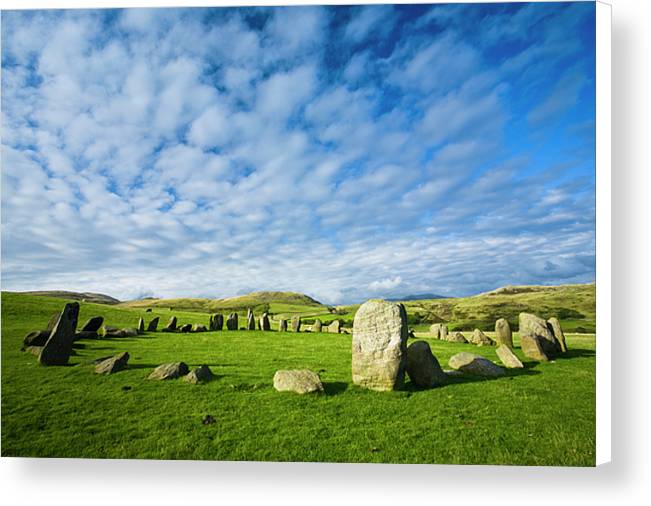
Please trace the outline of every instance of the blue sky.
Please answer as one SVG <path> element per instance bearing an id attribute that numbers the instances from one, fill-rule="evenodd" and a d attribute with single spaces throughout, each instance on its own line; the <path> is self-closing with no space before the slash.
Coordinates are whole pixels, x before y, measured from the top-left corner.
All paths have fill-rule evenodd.
<path id="1" fill-rule="evenodd" d="M 595 87 L 594 3 L 456 4 L 393 6 L 38 11 L 2 13 L 2 287 L 9 290 L 64 289 L 104 292 L 124 299 L 146 296 L 229 296 L 255 290 L 293 290 L 332 304 L 426 292 L 462 296 L 510 284 L 548 284 L 590 282 L 595 278 L 595 184 L 594 165 Z"/>

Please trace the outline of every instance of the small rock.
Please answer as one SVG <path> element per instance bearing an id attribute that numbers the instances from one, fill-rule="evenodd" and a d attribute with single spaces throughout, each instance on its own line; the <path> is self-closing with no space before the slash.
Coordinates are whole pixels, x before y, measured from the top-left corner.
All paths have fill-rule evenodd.
<path id="1" fill-rule="evenodd" d="M 466 374 L 488 377 L 498 377 L 504 375 L 504 370 L 492 362 L 482 356 L 471 353 L 461 352 L 451 357 L 449 361 L 449 366 Z"/>
<path id="2" fill-rule="evenodd" d="M 158 380 L 175 379 L 185 375 L 189 373 L 189 369 L 187 365 L 183 362 L 177 362 L 171 363 L 163 364 L 157 367 L 148 377 L 148 379 L 153 380 Z"/>
<path id="3" fill-rule="evenodd" d="M 425 341 L 415 341 L 407 347 L 407 363 L 406 370 L 412 382 L 417 386 L 423 388 L 428 388 L 445 383 L 445 375 L 438 361 L 431 351 L 429 344 Z"/>
<path id="4" fill-rule="evenodd" d="M 497 347 L 496 352 L 502 363 L 508 368 L 524 368 L 523 364 L 508 346 L 504 344 Z"/>
<path id="5" fill-rule="evenodd" d="M 448 335 L 446 340 L 449 342 L 462 343 L 468 343 L 468 342 L 464 335 L 460 332 L 455 332 L 453 333 Z"/>
<path id="6" fill-rule="evenodd" d="M 213 373 L 207 365 L 203 365 L 191 371 L 191 372 L 184 377 L 184 381 L 194 384 L 200 383 L 204 383 L 212 380 L 214 377 Z"/>
<path id="7" fill-rule="evenodd" d="M 323 392 L 324 389 L 318 374 L 310 370 L 280 370 L 275 373 L 274 378 L 274 388 L 278 391 L 290 391 L 301 394 L 316 392 Z"/>
<path id="8" fill-rule="evenodd" d="M 216 420 L 212 415 L 206 415 L 202 420 L 202 424 L 205 425 L 215 424 Z"/>
<path id="9" fill-rule="evenodd" d="M 128 352 L 124 352 L 98 363 L 95 367 L 95 373 L 100 374 L 112 374 L 116 372 L 120 371 L 126 368 L 129 357 Z"/>
<path id="10" fill-rule="evenodd" d="M 479 329 L 475 329 L 472 337 L 471 342 L 479 346 L 490 346 L 495 345 L 495 342 Z"/>

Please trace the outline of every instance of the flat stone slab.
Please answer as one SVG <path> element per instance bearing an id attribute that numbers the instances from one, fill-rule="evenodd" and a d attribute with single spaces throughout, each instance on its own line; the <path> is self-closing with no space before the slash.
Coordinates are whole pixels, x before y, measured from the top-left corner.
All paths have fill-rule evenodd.
<path id="1" fill-rule="evenodd" d="M 466 374 L 487 377 L 498 377 L 504 375 L 505 371 L 500 367 L 482 356 L 466 352 L 461 352 L 451 357 L 449 361 L 449 366 Z"/>
<path id="2" fill-rule="evenodd" d="M 175 379 L 185 375 L 189 373 L 189 369 L 187 365 L 183 362 L 177 362 L 171 363 L 163 364 L 157 367 L 148 377 L 148 379 L 153 380 L 160 380 Z"/>
<path id="3" fill-rule="evenodd" d="M 127 352 L 123 352 L 112 357 L 104 360 L 98 363 L 95 367 L 95 374 L 112 374 L 122 370 L 127 367 L 127 363 L 129 359 L 129 355 Z"/>

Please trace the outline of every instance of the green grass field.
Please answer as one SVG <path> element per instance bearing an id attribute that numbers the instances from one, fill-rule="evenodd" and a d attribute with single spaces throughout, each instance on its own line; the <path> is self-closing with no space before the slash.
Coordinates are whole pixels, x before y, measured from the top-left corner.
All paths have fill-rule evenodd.
<path id="1" fill-rule="evenodd" d="M 570 352 L 551 363 L 525 362 L 526 368 L 496 380 L 458 379 L 444 387 L 417 391 L 408 382 L 404 391 L 384 393 L 363 390 L 351 384 L 351 335 L 246 331 L 187 334 L 150 333 L 134 338 L 80 341 L 69 367 L 42 367 L 33 355 L 20 351 L 23 336 L 32 329 L 44 327 L 52 314 L 61 309 L 65 301 L 59 299 L 2 293 L 2 456 L 298 461 L 485 464 L 592 466 L 595 462 L 595 335 L 567 335 Z M 183 323 L 207 323 L 208 314 L 156 308 L 150 314 L 141 309 L 81 303 L 80 323 L 90 316 L 103 315 L 110 326 L 135 326 L 139 316 L 161 316 L 163 324 L 173 313 Z M 327 393 L 307 396 L 276 392 L 272 385 L 276 369 L 309 368 L 320 373 Z M 218 377 L 206 385 L 191 385 L 179 380 L 152 382 L 144 379 L 156 365 L 182 360 L 192 367 L 207 363 Z M 428 339 L 433 351 L 445 369 L 450 356 L 461 351 L 472 351 L 498 362 L 494 348 L 449 343 Z M 128 369 L 110 376 L 93 375 L 92 360 L 127 350 L 131 356 Z M 210 413 L 217 422 L 203 426 L 202 418 Z"/>

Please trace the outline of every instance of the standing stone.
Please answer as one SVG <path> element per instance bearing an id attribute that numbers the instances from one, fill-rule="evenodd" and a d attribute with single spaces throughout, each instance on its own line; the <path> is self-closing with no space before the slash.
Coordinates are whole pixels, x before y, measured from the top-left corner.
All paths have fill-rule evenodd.
<path id="1" fill-rule="evenodd" d="M 485 358 L 475 354 L 465 352 L 461 352 L 451 357 L 449 361 L 449 366 L 453 369 L 458 370 L 464 373 L 477 376 L 492 377 L 498 377 L 504 375 L 504 370 L 492 362 Z"/>
<path id="2" fill-rule="evenodd" d="M 126 351 L 110 358 L 100 361 L 95 367 L 95 374 L 112 374 L 116 372 L 120 371 L 126 368 L 129 357 L 129 355 Z"/>
<path id="3" fill-rule="evenodd" d="M 407 360 L 406 371 L 412 382 L 417 386 L 423 388 L 428 388 L 442 384 L 446 381 L 446 376 L 436 358 L 432 353 L 429 344 L 425 341 L 415 341 L 407 347 Z"/>
<path id="4" fill-rule="evenodd" d="M 102 316 L 97 316 L 91 318 L 87 320 L 80 330 L 81 332 L 89 331 L 98 332 L 102 325 L 104 320 Z"/>
<path id="5" fill-rule="evenodd" d="M 404 306 L 383 300 L 369 300 L 360 306 L 354 318 L 352 346 L 352 375 L 353 383 L 369 389 L 382 391 L 399 389 L 403 384 L 407 358 L 408 325 Z"/>
<path id="6" fill-rule="evenodd" d="M 223 328 L 224 323 L 224 319 L 222 314 L 215 314 L 213 318 L 213 330 L 221 331 Z"/>
<path id="7" fill-rule="evenodd" d="M 237 330 L 238 328 L 238 317 L 237 313 L 230 313 L 226 321 L 226 326 L 227 330 Z"/>
<path id="8" fill-rule="evenodd" d="M 148 379 L 153 380 L 159 380 L 174 379 L 179 377 L 188 374 L 189 370 L 188 366 L 183 362 L 177 362 L 173 363 L 163 364 L 157 367 L 148 377 Z"/>
<path id="9" fill-rule="evenodd" d="M 495 326 L 495 335 L 496 341 L 499 345 L 503 345 L 507 346 L 512 349 L 513 347 L 512 333 L 509 322 L 505 318 L 501 318 L 496 321 Z"/>
<path id="10" fill-rule="evenodd" d="M 567 347 L 565 337 L 559 321 L 557 317 L 553 317 L 547 320 L 548 325 L 559 344 L 561 352 L 567 352 Z"/>
<path id="11" fill-rule="evenodd" d="M 39 356 L 39 362 L 44 365 L 67 365 L 72 349 L 79 311 L 79 302 L 73 302 L 65 305 L 52 331 Z"/>
<path id="12" fill-rule="evenodd" d="M 48 331 L 52 331 L 57 322 L 59 318 L 61 313 L 56 313 L 51 316 L 51 317 L 47 324 L 46 328 Z"/>
<path id="13" fill-rule="evenodd" d="M 430 333 L 434 339 L 440 339 L 441 337 L 441 325 L 440 323 L 436 323 L 430 326 Z"/>
<path id="14" fill-rule="evenodd" d="M 167 332 L 172 332 L 176 330 L 177 326 L 177 317 L 173 316 L 172 316 L 169 321 L 167 325 L 163 330 Z"/>
<path id="15" fill-rule="evenodd" d="M 340 333 L 341 329 L 341 324 L 340 320 L 333 320 L 328 326 L 328 332 L 331 333 Z"/>
<path id="16" fill-rule="evenodd" d="M 317 318 L 314 322 L 311 329 L 312 332 L 321 332 L 322 330 L 322 324 L 321 320 Z"/>
<path id="17" fill-rule="evenodd" d="M 287 330 L 287 320 L 285 319 L 280 319 L 278 325 L 278 331 L 281 332 L 286 332 Z"/>
<path id="18" fill-rule="evenodd" d="M 273 382 L 276 390 L 281 392 L 285 391 L 289 391 L 301 394 L 323 392 L 324 390 L 322 383 L 318 374 L 310 370 L 280 370 L 275 373 Z"/>
<path id="19" fill-rule="evenodd" d="M 159 320 L 159 317 L 154 317 L 149 323 L 147 327 L 147 331 L 151 332 L 155 332 L 157 329 L 158 324 Z"/>
<path id="20" fill-rule="evenodd" d="M 291 321 L 292 329 L 293 332 L 300 332 L 301 324 L 301 320 L 300 316 L 293 316 Z"/>
<path id="21" fill-rule="evenodd" d="M 463 343 L 468 343 L 468 341 L 465 337 L 461 332 L 455 332 L 446 337 L 448 342 Z"/>
<path id="22" fill-rule="evenodd" d="M 249 309 L 247 315 L 247 327 L 246 325 L 247 330 L 255 330 L 255 318 L 253 313 L 251 309 Z"/>
<path id="23" fill-rule="evenodd" d="M 522 349 L 525 355 L 536 360 L 542 360 L 554 358 L 561 348 L 559 343 L 552 332 L 547 325 L 545 320 L 532 314 L 524 313 L 520 313 L 519 318 L 519 332 Z M 544 352 L 541 355 L 540 351 Z"/>
<path id="24" fill-rule="evenodd" d="M 491 339 L 479 329 L 474 329 L 473 336 L 471 342 L 479 346 L 490 346 L 495 345 L 495 342 Z"/>
<path id="25" fill-rule="evenodd" d="M 265 331 L 269 331 L 271 330 L 269 318 L 267 313 L 265 311 L 260 318 L 259 322 L 260 330 Z"/>
<path id="26" fill-rule="evenodd" d="M 144 333 L 145 329 L 144 319 L 141 317 L 140 317 L 138 322 L 138 326 L 137 329 L 139 334 L 140 334 Z"/>
<path id="27" fill-rule="evenodd" d="M 448 329 L 447 325 L 443 324 L 441 324 L 440 329 L 440 339 L 443 340 L 447 340 L 448 338 Z"/>
<path id="28" fill-rule="evenodd" d="M 504 365 L 508 368 L 522 368 L 524 367 L 522 363 L 519 359 L 513 352 L 511 348 L 506 345 L 502 344 L 497 347 L 496 352 L 498 356 Z"/>

